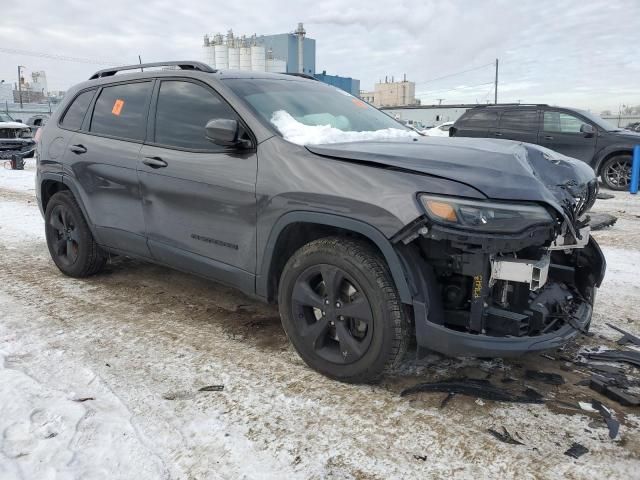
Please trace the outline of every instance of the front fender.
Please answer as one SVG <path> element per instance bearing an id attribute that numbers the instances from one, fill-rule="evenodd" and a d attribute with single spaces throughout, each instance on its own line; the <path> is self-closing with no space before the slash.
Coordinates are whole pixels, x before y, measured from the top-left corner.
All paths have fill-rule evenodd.
<path id="1" fill-rule="evenodd" d="M 280 235 L 287 226 L 296 223 L 308 223 L 339 228 L 357 233 L 367 238 L 375 244 L 381 252 L 387 263 L 402 302 L 408 304 L 412 304 L 412 294 L 406 279 L 405 272 L 398 254 L 388 239 L 376 228 L 364 222 L 347 217 L 338 215 L 307 211 L 294 211 L 281 216 L 272 228 L 265 246 L 259 274 L 256 278 L 256 294 L 262 297 L 268 297 L 268 287 L 269 273 L 273 258 L 274 251 Z"/>

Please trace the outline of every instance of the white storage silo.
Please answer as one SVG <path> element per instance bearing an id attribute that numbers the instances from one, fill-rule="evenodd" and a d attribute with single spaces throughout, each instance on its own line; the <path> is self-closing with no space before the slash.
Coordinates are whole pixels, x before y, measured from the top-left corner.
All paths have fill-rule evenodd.
<path id="1" fill-rule="evenodd" d="M 273 73 L 286 73 L 286 61 L 279 59 L 269 58 L 266 62 L 266 71 Z"/>
<path id="2" fill-rule="evenodd" d="M 234 70 L 240 69 L 240 48 L 233 46 L 228 48 L 228 68 L 231 69 L 236 69 Z"/>
<path id="3" fill-rule="evenodd" d="M 203 46 L 203 59 L 204 63 L 205 63 L 213 68 L 216 68 L 216 63 L 215 56 L 214 45 L 207 45 Z"/>
<path id="4" fill-rule="evenodd" d="M 239 54 L 239 66 L 240 70 L 251 70 L 251 47 L 245 46 L 241 46 Z"/>
<path id="5" fill-rule="evenodd" d="M 227 45 L 221 44 L 214 45 L 215 57 L 215 65 L 217 69 L 229 69 L 228 54 L 228 49 Z"/>
<path id="6" fill-rule="evenodd" d="M 266 54 L 265 47 L 261 45 L 251 45 L 251 70 L 256 71 L 260 71 L 264 72 L 266 69 Z"/>

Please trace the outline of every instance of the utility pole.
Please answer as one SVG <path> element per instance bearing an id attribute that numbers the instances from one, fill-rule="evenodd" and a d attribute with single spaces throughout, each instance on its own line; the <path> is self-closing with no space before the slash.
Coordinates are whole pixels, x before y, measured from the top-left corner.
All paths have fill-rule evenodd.
<path id="1" fill-rule="evenodd" d="M 494 103 L 497 104 L 498 102 L 498 69 L 499 61 L 500 60 L 496 59 L 495 64 L 495 88 Z"/>
<path id="2" fill-rule="evenodd" d="M 23 108 L 22 90 L 21 85 L 21 69 L 26 67 L 18 65 L 18 82 L 19 100 L 21 111 Z"/>
<path id="3" fill-rule="evenodd" d="M 141 57 L 142 56 L 138 55 L 139 60 L 139 64 L 142 65 L 142 62 Z M 141 72 L 144 72 L 144 70 L 141 66 Z"/>
<path id="4" fill-rule="evenodd" d="M 441 105 L 443 100 L 444 100 L 443 98 L 439 98 L 437 99 L 439 103 L 438 102 L 439 107 Z"/>

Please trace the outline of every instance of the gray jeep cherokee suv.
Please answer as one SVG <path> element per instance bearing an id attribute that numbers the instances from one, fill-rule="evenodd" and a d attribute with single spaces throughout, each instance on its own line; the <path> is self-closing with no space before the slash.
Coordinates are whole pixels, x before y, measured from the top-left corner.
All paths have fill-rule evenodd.
<path id="1" fill-rule="evenodd" d="M 196 61 L 143 65 L 145 72 L 128 73 L 140 65 L 103 70 L 69 91 L 64 103 L 43 129 L 38 148 L 37 196 L 45 221 L 47 245 L 55 263 L 64 274 L 80 278 L 100 272 L 110 253 L 141 258 L 235 286 L 250 295 L 279 304 L 283 327 L 302 358 L 313 368 L 333 378 L 353 382 L 372 381 L 399 363 L 413 334 L 418 346 L 451 355 L 505 356 L 558 347 L 589 327 L 596 290 L 604 276 L 605 260 L 588 227 L 585 214 L 595 200 L 597 186 L 593 171 L 584 163 L 530 144 L 482 139 L 428 138 L 409 133 L 398 122 L 354 97 L 316 81 L 295 76 L 237 71 L 216 71 Z M 343 132 L 394 132 L 397 138 L 306 146 L 289 141 L 273 123 L 276 112 L 285 112 L 298 127 L 335 125 Z M 172 70 L 148 69 L 171 64 Z"/>

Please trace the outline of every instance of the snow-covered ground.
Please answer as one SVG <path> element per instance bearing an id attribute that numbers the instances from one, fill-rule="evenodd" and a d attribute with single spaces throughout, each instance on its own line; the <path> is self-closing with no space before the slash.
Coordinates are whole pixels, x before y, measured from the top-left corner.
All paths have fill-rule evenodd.
<path id="1" fill-rule="evenodd" d="M 442 358 L 435 355 L 407 362 L 398 374 L 373 387 L 335 383 L 308 369 L 288 345 L 275 308 L 254 301 L 231 289 L 160 267 L 118 257 L 102 275 L 81 281 L 62 276 L 51 261 L 44 241 L 42 220 L 33 195 L 33 162 L 24 173 L 0 169 L 0 479 L 295 478 L 518 478 L 635 479 L 640 468 L 640 420 L 636 411 L 618 405 L 575 383 L 585 376 L 575 366 L 535 355 L 504 362 Z M 618 193 L 615 199 L 598 201 L 595 208 L 621 217 L 612 229 L 595 233 L 607 256 L 608 274 L 598 297 L 593 326 L 595 337 L 582 337 L 575 348 L 611 347 L 619 335 L 604 325 L 608 321 L 640 335 L 640 283 L 635 279 L 640 265 L 640 198 Z M 458 396 L 441 408 L 442 393 L 400 397 L 399 392 L 408 385 L 453 375 L 480 378 L 498 373 L 520 379 L 526 367 L 561 373 L 568 382 L 558 387 L 532 383 L 551 401 L 544 405 L 505 404 Z M 612 407 L 622 424 L 619 437 L 610 441 L 604 423 L 592 412 L 570 410 L 566 405 L 597 398 Z M 504 427 L 523 441 L 524 445 L 503 444 L 486 432 Z M 590 452 L 576 460 L 562 454 L 574 441 L 585 445 Z M 224 385 L 224 391 L 198 391 L 208 385 Z"/>

